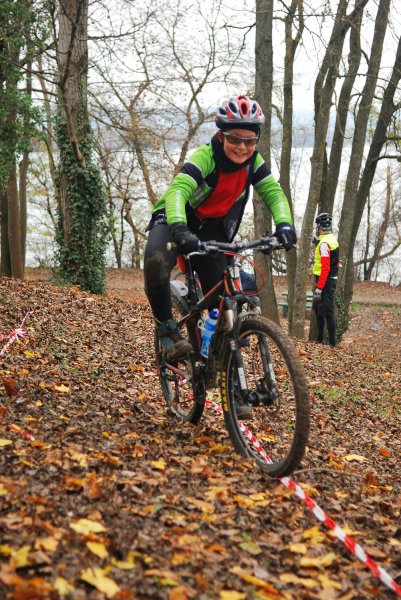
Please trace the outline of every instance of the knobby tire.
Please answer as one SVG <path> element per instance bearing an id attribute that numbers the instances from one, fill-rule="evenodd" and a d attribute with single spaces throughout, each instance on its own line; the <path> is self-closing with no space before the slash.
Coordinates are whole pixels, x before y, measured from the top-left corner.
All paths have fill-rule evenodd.
<path id="1" fill-rule="evenodd" d="M 310 411 L 307 384 L 303 368 L 293 343 L 279 326 L 262 316 L 252 316 L 242 321 L 239 336 L 242 344 L 241 351 L 244 361 L 245 375 L 249 389 L 267 390 L 261 393 L 260 397 L 266 400 L 253 407 L 253 420 L 241 422 L 246 429 L 244 433 L 236 413 L 239 399 L 238 378 L 233 352 L 227 350 L 221 375 L 221 394 L 225 424 L 234 447 L 239 453 L 253 460 L 260 468 L 271 476 L 278 477 L 288 475 L 297 468 L 304 455 L 309 433 L 310 421 Z M 269 456 L 268 463 L 247 436 L 252 432 Z M 276 384 L 271 384 L 271 369 L 266 367 L 265 353 L 270 354 Z"/>

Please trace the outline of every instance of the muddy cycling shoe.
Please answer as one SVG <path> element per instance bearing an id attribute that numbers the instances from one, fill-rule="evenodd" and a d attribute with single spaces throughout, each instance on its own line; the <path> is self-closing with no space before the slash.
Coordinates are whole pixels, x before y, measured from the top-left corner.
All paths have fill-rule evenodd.
<path id="1" fill-rule="evenodd" d="M 251 406 L 247 403 L 241 399 L 237 399 L 236 402 L 236 413 L 238 420 L 243 421 L 249 421 L 253 420 L 254 416 L 252 406 Z"/>
<path id="2" fill-rule="evenodd" d="M 170 319 L 157 327 L 157 333 L 160 344 L 165 351 L 168 360 L 173 361 L 183 359 L 188 353 L 192 351 L 192 347 L 189 341 L 182 337 L 179 331 L 176 321 L 174 319 Z"/>

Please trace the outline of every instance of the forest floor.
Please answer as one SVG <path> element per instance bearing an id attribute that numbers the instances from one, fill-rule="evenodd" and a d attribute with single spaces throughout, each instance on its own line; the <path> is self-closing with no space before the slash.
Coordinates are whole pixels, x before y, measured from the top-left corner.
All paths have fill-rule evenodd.
<path id="1" fill-rule="evenodd" d="M 153 354 L 153 325 L 139 272 L 109 270 L 106 295 L 100 298 L 73 288 L 51 286 L 46 270 L 29 270 L 27 281 L 0 279 L 0 334 L 7 336 L 30 310 L 25 322 L 26 336 L 7 347 L 0 357 L 0 600 L 71 599 L 188 600 L 342 599 L 391 598 L 395 595 L 343 546 L 292 493 L 276 480 L 267 477 L 233 451 L 221 418 L 208 409 L 197 427 L 181 425 L 167 414 L 159 387 Z M 337 349 L 295 340 L 308 378 L 312 411 L 312 427 L 307 453 L 293 479 L 401 585 L 401 379 L 400 356 L 401 322 L 401 289 L 379 284 L 356 284 L 350 329 Z M 285 283 L 277 281 L 279 292 Z"/>

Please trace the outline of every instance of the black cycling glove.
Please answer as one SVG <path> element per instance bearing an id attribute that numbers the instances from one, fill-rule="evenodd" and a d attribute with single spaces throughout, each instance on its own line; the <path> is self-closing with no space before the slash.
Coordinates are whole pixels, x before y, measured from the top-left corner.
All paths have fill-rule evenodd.
<path id="1" fill-rule="evenodd" d="M 195 251 L 199 250 L 201 246 L 201 242 L 197 236 L 193 234 L 185 223 L 180 222 L 169 225 L 169 230 L 171 234 L 173 240 L 177 247 L 177 251 L 181 254 L 188 254 Z"/>
<path id="2" fill-rule="evenodd" d="M 297 240 L 297 236 L 294 227 L 288 223 L 281 223 L 276 226 L 276 230 L 273 235 L 277 238 L 280 243 L 282 243 L 286 251 L 291 250 L 295 244 Z"/>

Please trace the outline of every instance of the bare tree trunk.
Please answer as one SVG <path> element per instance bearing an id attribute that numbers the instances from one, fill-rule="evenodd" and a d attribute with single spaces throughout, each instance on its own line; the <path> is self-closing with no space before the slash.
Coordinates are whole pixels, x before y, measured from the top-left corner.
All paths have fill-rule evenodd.
<path id="1" fill-rule="evenodd" d="M 376 240 L 373 254 L 369 262 L 368 267 L 366 271 L 366 280 L 370 281 L 372 274 L 373 270 L 377 264 L 384 242 L 385 236 L 389 223 L 390 218 L 391 196 L 392 184 L 390 167 L 388 165 L 387 170 L 386 201 L 386 203 L 382 222 L 381 222 Z"/>
<path id="2" fill-rule="evenodd" d="M 291 166 L 293 119 L 293 91 L 294 69 L 294 60 L 296 51 L 302 36 L 304 27 L 303 10 L 303 2 L 299 0 L 292 0 L 288 13 L 285 19 L 285 47 L 283 96 L 283 113 L 282 124 L 283 128 L 282 135 L 282 144 L 280 162 L 280 183 L 292 208 L 291 177 Z M 292 37 L 293 27 L 297 32 L 295 38 Z M 294 27 L 294 22 L 298 12 L 298 23 Z"/>
<path id="3" fill-rule="evenodd" d="M 288 13 L 285 19 L 285 42 L 284 77 L 284 104 L 282 124 L 283 125 L 281 157 L 280 160 L 280 183 L 289 202 L 293 216 L 293 206 L 291 190 L 292 133 L 293 125 L 293 92 L 294 64 L 295 54 L 303 33 L 304 27 L 303 0 L 292 0 Z M 286 254 L 287 271 L 289 331 L 292 327 L 293 305 L 297 256 L 295 248 Z M 298 15 L 298 23 L 294 26 L 296 15 Z M 297 33 L 293 39 L 293 27 Z"/>
<path id="4" fill-rule="evenodd" d="M 273 0 L 256 0 L 256 29 L 255 52 L 256 67 L 255 86 L 255 95 L 266 117 L 266 122 L 262 128 L 259 149 L 269 167 L 271 163 L 271 147 L 270 143 L 271 129 L 273 70 L 272 26 L 273 16 Z M 260 296 L 262 313 L 277 323 L 279 323 L 278 307 L 273 284 L 272 273 L 272 264 L 271 257 L 267 257 L 262 267 L 266 281 L 266 285 Z M 254 202 L 254 222 L 255 236 L 258 237 L 271 230 L 271 219 L 268 215 L 265 207 L 260 198 L 255 193 Z"/>
<path id="5" fill-rule="evenodd" d="M 152 186 L 151 179 L 147 162 L 143 148 L 143 143 L 139 129 L 138 120 L 134 111 L 133 103 L 131 103 L 130 110 L 131 121 L 130 140 L 133 149 L 136 154 L 143 176 L 143 178 L 148 196 L 153 206 L 157 203 L 158 197 Z M 180 166 L 177 165 L 175 170 L 174 175 L 178 173 Z"/>
<path id="6" fill-rule="evenodd" d="M 85 168 L 85 161 L 78 142 L 88 133 L 89 126 L 87 110 L 87 76 L 88 60 L 87 37 L 88 13 L 88 0 L 61 0 L 59 14 L 59 36 L 57 52 L 57 56 L 60 78 L 59 88 L 70 140 L 75 157 L 81 167 Z"/>
<path id="7" fill-rule="evenodd" d="M 27 225 L 27 221 L 28 217 L 27 212 L 27 180 L 29 164 L 29 151 L 24 151 L 22 160 L 20 161 L 19 168 L 19 197 L 20 213 L 21 235 L 21 248 L 23 261 L 23 265 L 25 268 L 26 256 L 26 247 Z"/>
<path id="8" fill-rule="evenodd" d="M 294 296 L 294 307 L 291 334 L 300 338 L 304 337 L 305 310 L 304 306 L 309 268 L 310 239 L 312 234 L 315 213 L 321 194 L 325 155 L 326 142 L 331 105 L 338 74 L 339 65 L 345 36 L 352 22 L 356 17 L 360 9 L 366 4 L 367 0 L 361 0 L 356 9 L 348 17 L 346 14 L 347 0 L 340 0 L 331 37 L 328 43 L 327 49 L 315 83 L 315 138 L 313 152 L 311 160 L 311 181 L 298 249 L 298 255 Z"/>
<path id="9" fill-rule="evenodd" d="M 400 107 L 399 103 L 394 103 L 394 97 L 399 85 L 401 78 L 401 36 L 398 43 L 396 56 L 392 74 L 383 95 L 383 100 L 370 147 L 356 196 L 356 204 L 353 223 L 352 234 L 348 256 L 353 255 L 356 237 L 369 193 L 383 146 L 388 140 L 387 131 L 395 111 Z M 351 296 L 347 298 L 349 304 Z"/>
<path id="10" fill-rule="evenodd" d="M 365 250 L 364 254 L 363 275 L 363 279 L 367 281 L 367 268 L 369 252 L 370 244 L 371 221 L 371 212 L 370 197 L 369 195 L 367 205 L 367 224 L 366 231 Z"/>
<path id="11" fill-rule="evenodd" d="M 0 232 L 1 236 L 1 252 L 0 273 L 6 276 L 11 277 L 12 273 L 11 266 L 11 261 L 9 241 L 8 234 L 8 201 L 7 192 L 5 189 L 2 193 L 0 189 L 0 218 L 1 228 Z"/>
<path id="12" fill-rule="evenodd" d="M 26 148 L 22 155 L 22 159 L 19 164 L 19 199 L 20 215 L 21 237 L 21 246 L 23 265 L 25 268 L 26 258 L 26 247 L 27 225 L 28 218 L 27 211 L 27 182 L 28 170 L 30 162 L 29 152 Z M 30 59 L 27 65 L 26 86 L 26 93 L 30 100 L 32 99 L 32 62 Z M 29 130 L 29 116 L 25 114 L 24 117 L 24 128 L 27 133 Z"/>
<path id="13" fill-rule="evenodd" d="M 107 220 L 106 200 L 100 170 L 94 159 L 94 146 L 89 122 L 87 98 L 88 54 L 88 0 L 59 0 L 59 39 L 56 53 L 59 73 L 59 93 L 60 105 L 57 123 L 57 139 L 60 151 L 59 156 L 59 218 L 56 231 L 58 275 L 65 280 L 93 293 L 105 293 L 105 274 L 106 250 L 109 234 Z"/>
<path id="14" fill-rule="evenodd" d="M 135 255 L 135 263 L 140 265 L 141 248 L 143 250 L 146 239 L 146 235 L 136 226 L 133 220 L 130 206 L 125 205 L 124 209 L 125 207 L 124 219 L 128 224 L 131 228 L 134 239 Z"/>
<path id="15" fill-rule="evenodd" d="M 9 178 L 7 189 L 8 203 L 8 237 L 11 261 L 11 273 L 13 277 L 23 279 L 24 275 L 24 270 L 22 253 L 21 234 L 21 227 L 18 192 L 16 170 L 16 166 L 13 165 Z"/>
<path id="16" fill-rule="evenodd" d="M 7 13 L 11 7 L 5 7 L 5 11 L 1 14 L 0 30 L 9 28 L 9 20 L 14 20 L 13 27 L 20 32 L 20 38 L 12 38 L 5 44 L 2 33 L 0 33 L 0 51 L 5 54 L 1 62 L 8 66 L 0 68 L 0 92 L 10 99 L 2 105 L 2 111 L 2 148 L 5 158 L 2 168 L 2 180 L 0 184 L 0 190 L 2 194 L 2 207 L 5 211 L 5 216 L 1 218 L 3 222 L 2 233 L 2 257 L 1 266 L 5 268 L 4 273 L 23 280 L 24 274 L 24 263 L 22 249 L 20 202 L 18 191 L 16 158 L 18 144 L 22 136 L 19 125 L 19 119 L 21 112 L 17 99 L 19 94 L 19 82 L 21 78 L 20 56 L 23 36 L 26 35 L 26 3 L 22 2 L 19 6 L 20 14 L 12 10 L 8 15 Z"/>
<path id="17" fill-rule="evenodd" d="M 61 103 L 66 122 L 71 145 L 75 158 L 82 168 L 85 168 L 85 162 L 79 144 L 80 139 L 84 138 L 88 132 L 88 116 L 84 113 L 80 115 L 80 107 L 87 107 L 87 66 L 88 62 L 87 41 L 87 22 L 88 0 L 61 0 L 59 10 L 59 36 L 57 52 L 57 57 L 60 80 L 59 87 Z M 59 201 L 63 220 L 62 227 L 64 240 L 67 244 L 70 236 L 71 216 L 71 209 L 69 195 L 69 179 L 64 170 L 61 162 L 60 178 L 58 183 L 59 191 Z"/>
<path id="18" fill-rule="evenodd" d="M 133 262 L 134 268 L 139 270 L 141 267 L 141 259 L 140 261 L 141 255 L 141 247 L 140 238 L 137 234 L 134 237 L 134 258 Z"/>
<path id="19" fill-rule="evenodd" d="M 347 119 L 349 115 L 349 107 L 354 83 L 357 76 L 361 58 L 360 33 L 363 13 L 362 9 L 357 15 L 351 26 L 350 39 L 350 48 L 348 58 L 348 71 L 345 75 L 339 98 L 336 116 L 336 123 L 330 153 L 330 159 L 327 176 L 325 191 L 320 201 L 319 212 L 332 212 L 339 178 L 346 127 Z"/>
<path id="20" fill-rule="evenodd" d="M 46 137 L 45 141 L 49 162 L 49 169 L 52 182 L 55 190 L 57 186 L 55 169 L 54 146 L 53 142 L 54 138 L 53 124 L 53 119 L 50 107 L 50 96 L 47 87 L 47 82 L 43 75 L 44 70 L 43 65 L 42 56 L 38 55 L 38 76 L 44 100 L 44 109 L 46 113 Z"/>
<path id="21" fill-rule="evenodd" d="M 371 49 L 372 47 L 364 88 L 362 93 L 355 125 L 351 154 L 346 183 L 339 229 L 339 240 L 341 255 L 347 258 L 347 270 L 352 269 L 352 275 L 347 273 L 345 280 L 346 284 L 353 281 L 353 245 L 352 241 L 354 228 L 354 224 L 356 220 L 357 196 L 360 175 L 369 118 L 372 106 L 381 60 L 384 39 L 387 27 L 390 4 L 390 0 L 380 0 L 375 22 L 375 29 Z M 346 310 L 352 298 L 352 282 L 351 287 L 343 288 L 345 293 L 344 298 Z"/>
<path id="22" fill-rule="evenodd" d="M 111 234 L 114 251 L 115 256 L 117 264 L 117 268 L 120 269 L 122 268 L 122 264 L 121 249 L 114 231 L 112 228 Z"/>

